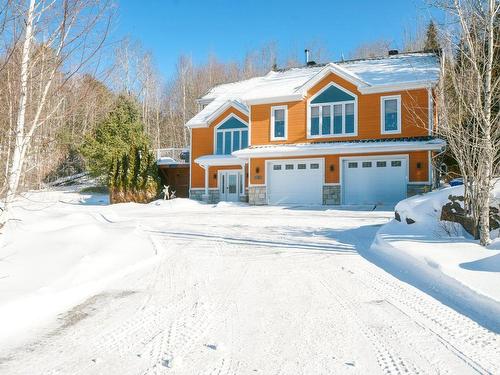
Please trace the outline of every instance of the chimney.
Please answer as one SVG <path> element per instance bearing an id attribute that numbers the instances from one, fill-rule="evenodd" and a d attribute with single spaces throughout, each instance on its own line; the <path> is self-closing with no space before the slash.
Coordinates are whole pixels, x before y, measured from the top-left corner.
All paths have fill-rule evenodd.
<path id="1" fill-rule="evenodd" d="M 398 53 L 398 50 L 394 49 L 390 50 L 389 49 L 388 54 L 389 56 L 393 56 L 398 55 L 399 51 Z"/>
<path id="2" fill-rule="evenodd" d="M 304 52 L 305 52 L 306 66 L 312 66 L 316 65 L 315 61 L 310 60 L 310 51 L 309 49 L 305 49 Z"/>

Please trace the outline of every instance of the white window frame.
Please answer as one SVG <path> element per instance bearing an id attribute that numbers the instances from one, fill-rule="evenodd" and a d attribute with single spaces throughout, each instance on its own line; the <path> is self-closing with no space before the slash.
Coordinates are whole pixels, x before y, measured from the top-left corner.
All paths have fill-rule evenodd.
<path id="1" fill-rule="evenodd" d="M 358 135 L 358 98 L 356 94 L 333 82 L 330 82 L 320 90 L 307 101 L 307 139 L 327 138 L 354 137 Z M 325 91 L 332 86 L 333 86 L 343 91 L 354 98 L 354 100 L 322 103 L 311 103 L 315 98 Z M 333 105 L 342 105 L 343 112 L 342 121 L 342 133 L 337 134 L 333 134 Z M 345 104 L 354 104 L 354 133 L 345 133 Z M 322 134 L 322 106 L 330 106 L 331 125 L 330 123 L 331 130 L 331 134 Z M 311 107 L 319 107 L 319 135 L 311 135 Z"/>
<path id="2" fill-rule="evenodd" d="M 272 106 L 271 108 L 270 125 L 270 137 L 271 141 L 287 140 L 288 136 L 288 106 L 286 105 L 282 105 L 278 106 Z M 274 136 L 275 132 L 275 111 L 278 110 L 284 110 L 284 118 L 285 126 L 284 137 L 276 137 Z"/>
<path id="3" fill-rule="evenodd" d="M 381 128 L 381 134 L 400 134 L 402 129 L 401 112 L 401 95 L 393 95 L 389 96 L 381 96 L 380 101 L 380 108 Z M 397 130 L 385 130 L 385 100 L 397 100 Z"/>
<path id="4" fill-rule="evenodd" d="M 247 143 L 249 146 L 249 127 L 247 121 L 243 120 L 238 116 L 234 114 L 230 114 L 222 120 L 219 124 L 215 126 L 214 130 L 213 139 L 213 154 L 216 155 L 217 153 L 217 134 L 221 132 L 223 137 L 222 142 L 222 155 L 231 155 L 232 151 L 228 154 L 225 154 L 225 133 L 229 132 L 233 133 L 234 132 L 240 132 L 239 141 L 239 149 L 241 149 L 242 143 L 242 132 L 247 130 Z M 247 126 L 247 128 L 240 127 L 242 128 L 225 129 L 219 130 L 220 125 L 221 126 L 228 120 L 233 117 L 235 118 Z M 233 141 L 234 137 L 231 133 L 231 150 L 233 150 Z"/>

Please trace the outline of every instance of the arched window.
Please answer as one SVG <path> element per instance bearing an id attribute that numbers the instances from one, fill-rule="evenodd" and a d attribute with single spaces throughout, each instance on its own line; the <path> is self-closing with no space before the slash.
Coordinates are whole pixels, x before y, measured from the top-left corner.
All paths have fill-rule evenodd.
<path id="1" fill-rule="evenodd" d="M 215 130 L 215 153 L 219 155 L 228 155 L 235 151 L 248 147 L 248 125 L 235 115 L 230 115 L 217 126 Z"/>
<path id="2" fill-rule="evenodd" d="M 309 113 L 309 137 L 325 137 L 348 136 L 357 134 L 357 96 L 339 87 L 333 83 L 330 83 L 311 99 Z"/>

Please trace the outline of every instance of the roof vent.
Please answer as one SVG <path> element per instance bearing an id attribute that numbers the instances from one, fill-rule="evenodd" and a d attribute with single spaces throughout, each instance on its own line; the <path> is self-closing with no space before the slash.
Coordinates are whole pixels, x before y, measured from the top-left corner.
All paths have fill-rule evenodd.
<path id="1" fill-rule="evenodd" d="M 398 50 L 392 49 L 394 50 L 389 50 L 388 53 L 389 56 L 399 55 L 397 54 L 399 53 Z"/>
<path id="2" fill-rule="evenodd" d="M 304 52 L 305 52 L 306 66 L 312 66 L 316 65 L 315 61 L 310 60 L 310 51 L 309 49 L 305 49 Z"/>

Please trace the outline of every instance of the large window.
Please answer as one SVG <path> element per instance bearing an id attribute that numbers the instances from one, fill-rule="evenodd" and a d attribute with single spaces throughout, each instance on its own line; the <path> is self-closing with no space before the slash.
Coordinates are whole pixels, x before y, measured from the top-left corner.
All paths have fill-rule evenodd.
<path id="1" fill-rule="evenodd" d="M 381 97 L 381 133 L 384 134 L 401 133 L 401 98 L 398 94 L 398 96 L 389 96 Z"/>
<path id="2" fill-rule="evenodd" d="M 312 99 L 310 103 L 309 134 L 310 137 L 333 137 L 355 135 L 357 131 L 356 120 L 356 96 L 344 90 L 333 83 L 327 86 L 314 97 Z"/>
<path id="3" fill-rule="evenodd" d="M 287 140 L 287 106 L 276 106 L 271 108 L 271 140 Z"/>
<path id="4" fill-rule="evenodd" d="M 313 136 L 330 136 L 355 135 L 355 102 L 344 102 L 342 103 L 333 103 L 311 104 L 310 135 Z"/>
<path id="5" fill-rule="evenodd" d="M 216 129 L 216 135 L 215 140 L 216 144 L 215 149 L 215 153 L 221 155 L 228 155 L 235 151 L 248 147 L 248 126 L 238 118 L 233 116 L 231 116 L 223 121 Z"/>

